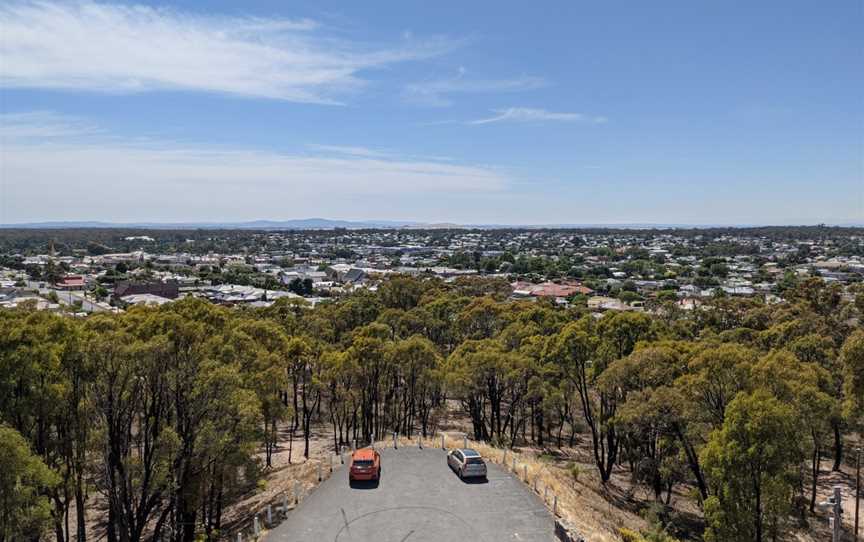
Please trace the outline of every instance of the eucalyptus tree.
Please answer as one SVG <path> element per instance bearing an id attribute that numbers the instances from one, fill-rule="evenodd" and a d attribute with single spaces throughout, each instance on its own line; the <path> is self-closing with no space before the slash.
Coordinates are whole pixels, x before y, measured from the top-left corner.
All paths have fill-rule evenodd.
<path id="1" fill-rule="evenodd" d="M 26 439 L 17 431 L 8 425 L 0 424 L 0 455 L 3 461 L 3 468 L 0 468 L 0 542 L 14 542 L 20 540 L 38 540 L 41 534 L 47 530 L 51 522 L 52 506 L 45 493 L 60 483 L 59 477 L 45 465 L 38 455 L 33 453 Z"/>

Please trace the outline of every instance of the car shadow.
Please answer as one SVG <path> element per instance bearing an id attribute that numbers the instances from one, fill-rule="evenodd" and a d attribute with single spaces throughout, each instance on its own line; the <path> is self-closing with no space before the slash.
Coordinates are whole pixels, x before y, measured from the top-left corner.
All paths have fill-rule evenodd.
<path id="1" fill-rule="evenodd" d="M 471 485 L 486 484 L 489 482 L 488 477 L 473 477 L 459 478 L 465 484 Z"/>
<path id="2" fill-rule="evenodd" d="M 349 480 L 349 486 L 353 489 L 373 489 L 378 488 L 380 483 L 380 479 L 378 480 Z"/>

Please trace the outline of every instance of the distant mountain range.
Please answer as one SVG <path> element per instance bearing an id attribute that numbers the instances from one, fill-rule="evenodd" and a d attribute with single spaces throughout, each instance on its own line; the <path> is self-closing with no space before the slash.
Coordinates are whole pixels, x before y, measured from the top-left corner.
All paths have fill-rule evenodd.
<path id="1" fill-rule="evenodd" d="M 341 228 L 352 229 L 375 228 L 400 228 L 421 226 L 416 222 L 376 221 L 357 221 L 335 220 L 319 218 L 308 218 L 282 221 L 266 220 L 261 220 L 237 222 L 136 222 L 126 223 L 91 221 L 53 221 L 13 224 L 1 224 L 0 228 L 51 229 L 86 228 L 118 228 L 141 229 L 239 229 L 262 230 L 315 229 L 328 229 Z"/>
<path id="2" fill-rule="evenodd" d="M 641 223 L 615 224 L 549 224 L 527 225 L 431 223 L 411 221 L 393 221 L 379 220 L 361 221 L 335 220 L 320 218 L 287 220 L 261 220 L 234 222 L 133 222 L 127 223 L 92 221 L 52 221 L 12 224 L 0 224 L 0 229 L 50 229 L 101 228 L 166 230 L 173 229 L 236 229 L 259 230 L 325 230 L 338 228 L 353 229 L 495 229 L 518 228 L 523 229 L 556 228 L 560 229 L 567 228 L 658 229 L 730 227 L 760 227 L 756 224 L 739 224 L 735 225 L 723 224 L 663 224 Z M 860 227 L 864 226 L 863 221 L 835 221 L 831 226 Z"/>

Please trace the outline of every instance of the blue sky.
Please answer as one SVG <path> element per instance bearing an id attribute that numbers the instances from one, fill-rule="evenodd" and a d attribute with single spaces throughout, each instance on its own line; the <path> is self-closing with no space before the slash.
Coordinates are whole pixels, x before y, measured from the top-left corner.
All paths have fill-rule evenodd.
<path id="1" fill-rule="evenodd" d="M 313 217 L 471 223 L 610 223 L 769 224 L 864 221 L 864 5 L 860 1 L 550 2 L 535 5 L 495 2 L 161 2 L 11 2 L 0 7 L 0 223 L 54 220 L 159 221 L 225 221 Z"/>

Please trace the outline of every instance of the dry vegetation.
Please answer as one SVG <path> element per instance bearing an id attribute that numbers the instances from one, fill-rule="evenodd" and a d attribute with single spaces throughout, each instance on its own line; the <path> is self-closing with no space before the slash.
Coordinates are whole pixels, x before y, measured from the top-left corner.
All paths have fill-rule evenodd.
<path id="1" fill-rule="evenodd" d="M 31 520 L 63 542 L 82 538 L 72 527 L 106 525 L 105 531 L 88 530 L 113 542 L 169 536 L 174 542 L 217 539 L 254 511 L 291 490 L 296 479 L 311 488 L 315 466 L 336 445 L 397 431 L 410 435 L 465 431 L 494 462 L 510 448 L 540 486 L 558 496 L 558 511 L 591 539 L 615 540 L 621 527 L 655 533 L 650 542 L 675 538 L 715 542 L 824 539 L 825 511 L 808 511 L 811 494 L 822 501 L 833 482 L 849 487 L 849 463 L 864 405 L 864 335 L 859 322 L 864 310 L 864 290 L 852 297 L 813 278 L 790 287 L 782 304 L 719 298 L 694 314 L 661 307 L 655 313 L 615 312 L 597 316 L 583 307 L 513 301 L 500 294 L 500 280 L 455 282 L 394 277 L 369 290 L 312 308 L 284 299 L 265 309 L 232 309 L 196 299 L 79 320 L 28 309 L 0 312 L 0 421 L 20 436 L 13 452 L 28 461 L 8 466 L 33 475 Z M 285 436 L 290 427 L 294 438 L 288 462 Z"/>

